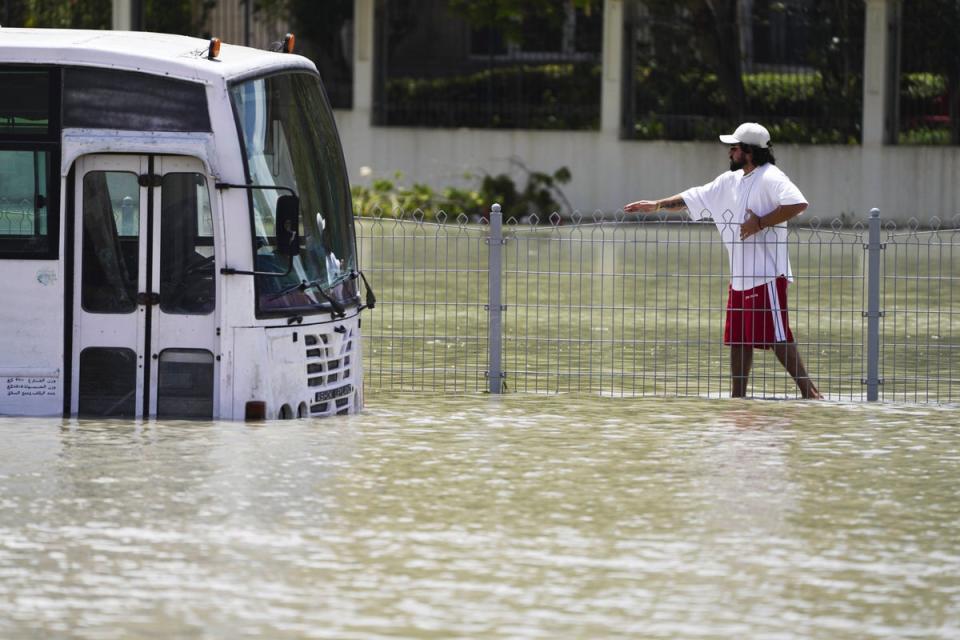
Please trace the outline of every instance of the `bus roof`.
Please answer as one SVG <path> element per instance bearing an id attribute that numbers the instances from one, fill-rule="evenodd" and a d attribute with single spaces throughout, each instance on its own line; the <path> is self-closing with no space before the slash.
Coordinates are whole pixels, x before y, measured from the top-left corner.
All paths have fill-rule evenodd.
<path id="1" fill-rule="evenodd" d="M 214 84 L 223 81 L 279 69 L 301 69 L 317 72 L 312 62 L 301 56 L 267 51 L 223 43 L 218 59 L 211 60 L 207 56 L 209 41 L 187 36 L 146 32 L 0 28 L 0 64 L 44 64 L 64 66 L 87 66 L 137 71 Z"/>

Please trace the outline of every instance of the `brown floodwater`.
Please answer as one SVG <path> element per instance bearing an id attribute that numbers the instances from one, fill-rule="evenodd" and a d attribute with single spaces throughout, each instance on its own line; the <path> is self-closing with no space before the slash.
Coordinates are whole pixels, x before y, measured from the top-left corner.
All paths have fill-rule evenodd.
<path id="1" fill-rule="evenodd" d="M 618 638 L 957 638 L 960 629 L 960 409 L 948 407 L 762 401 L 626 399 L 566 396 L 484 396 L 367 395 L 368 408 L 358 416 L 260 423 L 104 422 L 0 418 L 0 637 L 9 638 Z"/>

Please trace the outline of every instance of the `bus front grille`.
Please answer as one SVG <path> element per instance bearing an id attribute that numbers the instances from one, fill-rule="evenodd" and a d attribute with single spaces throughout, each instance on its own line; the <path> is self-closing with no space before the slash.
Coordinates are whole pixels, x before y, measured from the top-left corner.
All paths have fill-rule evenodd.
<path id="1" fill-rule="evenodd" d="M 354 360 L 355 328 L 343 328 L 341 332 L 323 333 L 305 336 L 307 385 L 311 393 L 310 416 L 343 415 L 351 413 L 355 399 L 355 367 L 351 365 Z"/>

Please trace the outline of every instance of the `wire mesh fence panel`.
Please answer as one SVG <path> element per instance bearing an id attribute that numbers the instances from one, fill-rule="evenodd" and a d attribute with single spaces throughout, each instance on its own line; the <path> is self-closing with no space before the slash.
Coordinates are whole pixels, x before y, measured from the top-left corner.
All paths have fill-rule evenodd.
<path id="1" fill-rule="evenodd" d="M 465 216 L 452 220 L 442 213 L 436 222 L 426 222 L 420 217 L 382 217 L 358 219 L 357 238 L 361 264 L 378 291 L 378 303 L 364 329 L 365 383 L 367 388 L 379 390 L 439 390 L 455 392 L 471 392 L 484 390 L 487 365 L 487 267 L 486 230 L 483 225 L 467 225 Z"/>
<path id="2" fill-rule="evenodd" d="M 727 250 L 715 223 L 620 217 L 612 220 L 573 218 L 506 222 L 503 227 L 502 306 L 501 362 L 506 392 L 603 394 L 621 396 L 728 396 L 731 388 L 731 349 L 723 344 L 730 273 Z M 440 215 L 435 223 L 408 216 L 358 219 L 360 262 L 376 288 L 380 302 L 364 321 L 367 390 L 475 392 L 488 389 L 489 351 L 488 226 Z M 879 270 L 879 367 L 884 401 L 956 403 L 960 387 L 960 294 L 954 292 L 960 275 L 960 220 L 948 228 L 898 230 L 891 224 L 875 249 L 883 253 Z M 807 371 L 825 397 L 836 400 L 864 401 L 868 365 L 867 270 L 868 239 L 863 225 L 822 224 L 814 218 L 806 227 L 790 227 L 786 244 L 795 279 L 789 289 L 789 323 Z M 798 398 L 798 386 L 778 360 L 775 349 L 756 350 L 747 393 L 751 397 Z"/>
<path id="3" fill-rule="evenodd" d="M 881 397 L 885 400 L 912 402 L 956 402 L 960 397 L 960 296 L 956 291 L 960 278 L 960 218 L 953 221 L 951 228 L 922 230 L 914 223 L 910 229 L 898 231 L 892 224 L 886 229 L 884 256 L 881 266 L 881 308 L 883 312 L 881 323 Z"/>
<path id="4" fill-rule="evenodd" d="M 505 369 L 509 385 L 516 391 L 605 393 L 618 395 L 705 396 L 727 395 L 730 387 L 730 354 L 722 344 L 729 278 L 727 253 L 712 223 L 650 221 L 641 223 L 595 224 L 517 228 L 509 238 L 506 271 Z M 863 341 L 863 232 L 813 228 L 799 230 L 791 236 L 789 250 L 799 267 L 792 291 L 789 316 L 809 373 L 831 397 L 858 398 L 862 395 Z M 756 353 L 749 392 L 756 397 L 795 397 L 798 393 L 795 385 L 771 352 Z"/>
<path id="5" fill-rule="evenodd" d="M 860 400 L 863 396 L 863 379 L 866 359 L 864 310 L 865 306 L 865 292 L 864 229 L 859 225 L 847 230 L 837 222 L 823 226 L 815 219 L 809 227 L 792 229 L 787 240 L 795 281 L 789 292 L 789 316 L 799 351 L 808 372 L 823 393 L 833 399 Z M 775 381 L 777 394 L 796 395 L 796 388 L 779 365 L 762 370 L 768 385 Z"/>
<path id="6" fill-rule="evenodd" d="M 725 261 L 722 245 L 716 244 L 714 227 L 691 223 L 592 223 L 584 224 L 536 226 L 513 225 L 507 241 L 506 268 L 505 368 L 508 387 L 529 392 L 581 392 L 623 395 L 689 395 L 721 393 L 725 370 L 716 341 L 724 307 Z"/>

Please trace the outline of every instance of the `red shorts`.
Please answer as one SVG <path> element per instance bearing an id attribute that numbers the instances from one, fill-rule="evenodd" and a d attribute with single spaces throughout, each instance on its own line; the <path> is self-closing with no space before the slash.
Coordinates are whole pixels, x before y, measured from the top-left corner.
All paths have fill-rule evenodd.
<path id="1" fill-rule="evenodd" d="M 785 276 L 780 276 L 774 281 L 743 291 L 729 289 L 724 334 L 724 345 L 742 345 L 768 349 L 776 343 L 793 342 L 793 336 L 788 323 L 787 306 L 787 289 L 788 281 Z"/>

